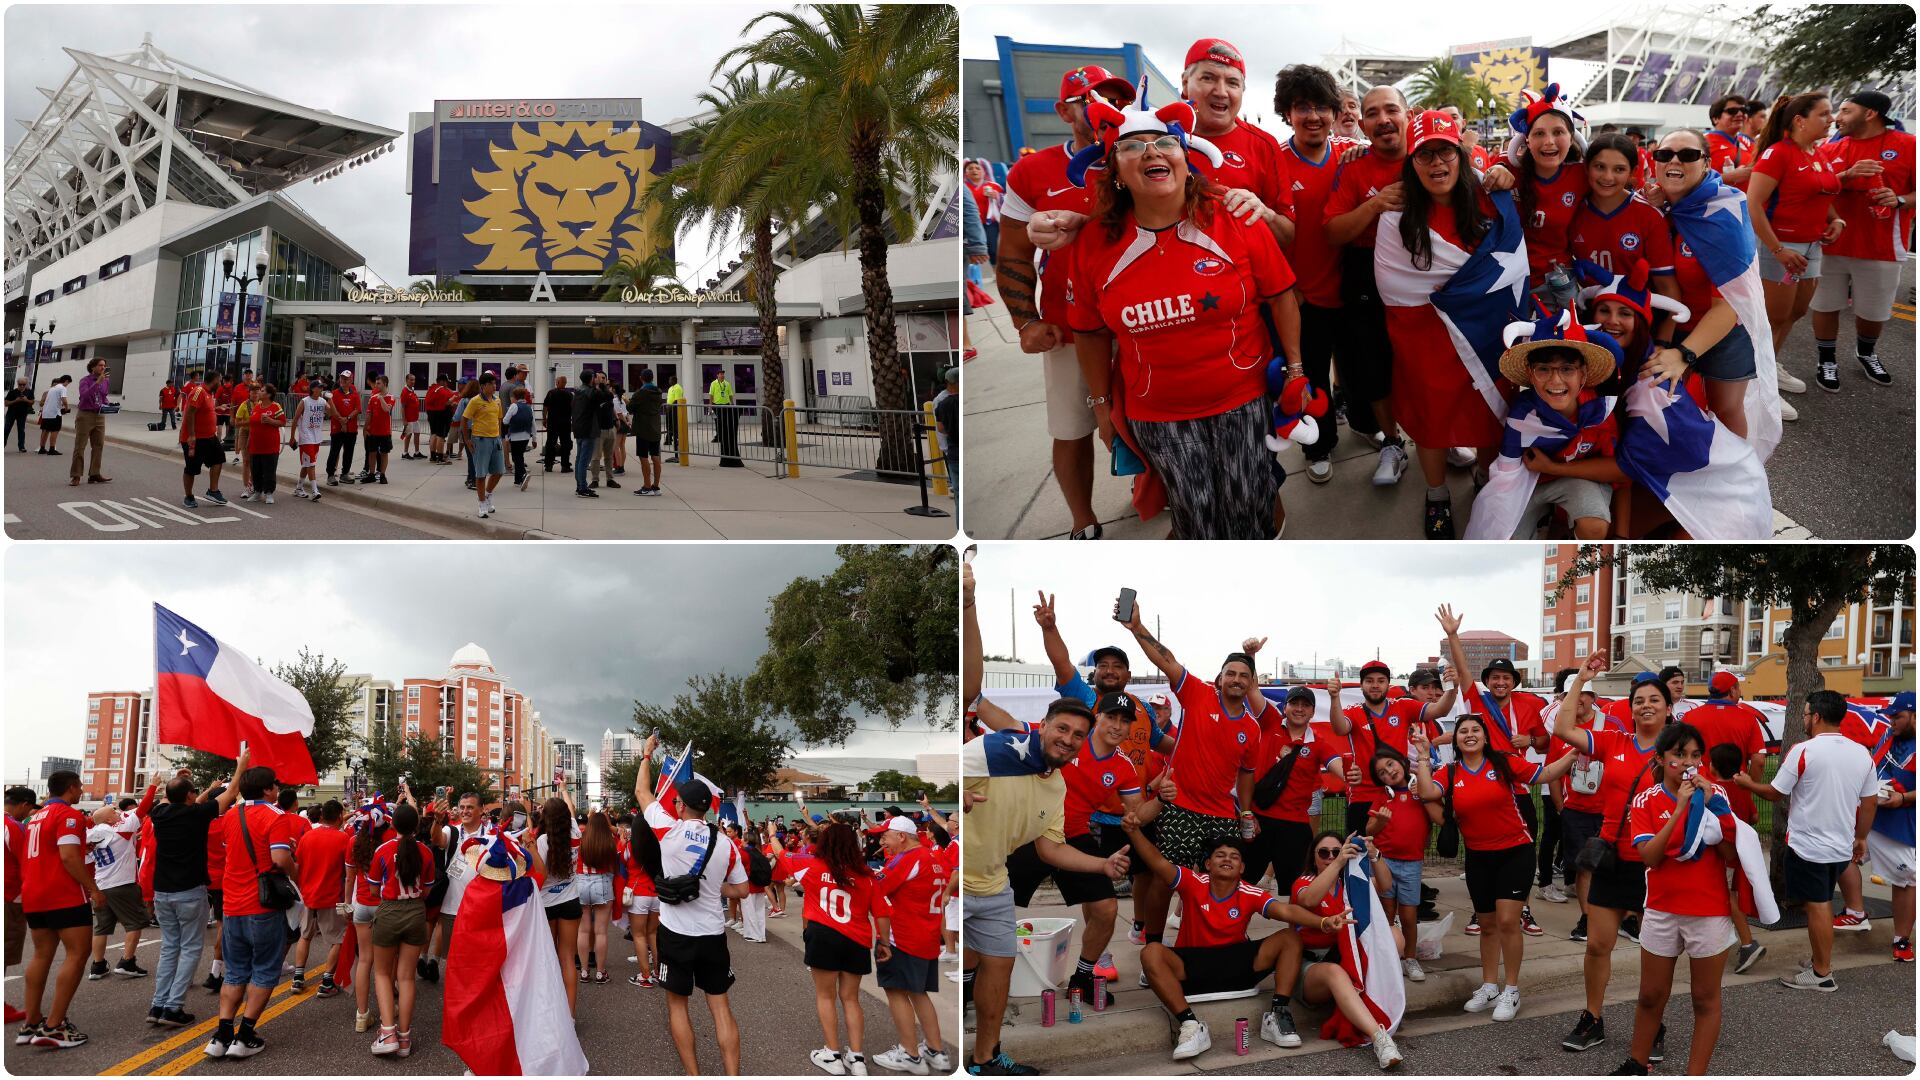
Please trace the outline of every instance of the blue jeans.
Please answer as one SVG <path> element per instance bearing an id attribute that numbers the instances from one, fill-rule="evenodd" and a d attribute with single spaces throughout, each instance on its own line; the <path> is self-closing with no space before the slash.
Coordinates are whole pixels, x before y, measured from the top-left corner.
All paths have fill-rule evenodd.
<path id="1" fill-rule="evenodd" d="M 153 902 L 156 919 L 161 932 L 160 953 L 155 972 L 155 989 L 151 1007 L 177 1010 L 183 1006 L 185 994 L 193 980 L 204 945 L 204 928 L 208 913 L 208 890 L 206 886 L 198 886 L 192 889 L 176 892 L 155 892 Z"/>
<path id="2" fill-rule="evenodd" d="M 587 490 L 589 465 L 592 460 L 598 444 L 598 438 L 575 438 L 575 455 L 574 468 L 577 490 Z"/>
<path id="3" fill-rule="evenodd" d="M 228 985 L 250 985 L 271 988 L 278 983 L 287 937 L 287 920 L 284 911 L 269 911 L 260 914 L 227 916 L 222 922 L 222 957 L 225 967 L 224 982 Z"/>

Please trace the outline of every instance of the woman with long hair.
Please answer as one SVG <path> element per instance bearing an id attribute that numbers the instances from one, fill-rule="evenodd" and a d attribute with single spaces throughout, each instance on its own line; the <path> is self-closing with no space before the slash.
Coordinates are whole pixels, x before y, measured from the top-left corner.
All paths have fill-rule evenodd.
<path id="1" fill-rule="evenodd" d="M 1808 311 L 1821 274 L 1822 245 L 1836 240 L 1849 223 L 1838 215 L 1834 203 L 1843 183 L 1838 173 L 1818 152 L 1826 141 L 1834 112 L 1825 93 L 1811 92 L 1792 96 L 1782 95 L 1773 106 L 1758 144 L 1761 149 L 1747 186 L 1753 232 L 1758 242 L 1757 260 L 1777 364 L 1790 330 Z M 1824 391 L 1838 392 L 1839 382 L 1833 342 L 1815 342 L 1819 348 L 1815 379 Z M 1791 391 L 1805 386 L 1779 366 L 1781 389 Z"/>
<path id="2" fill-rule="evenodd" d="M 1638 262 L 1648 265 L 1651 287 L 1663 296 L 1675 297 L 1673 241 L 1661 212 L 1637 192 L 1633 178 L 1640 165 L 1640 152 L 1631 138 L 1615 131 L 1594 136 L 1585 150 L 1586 196 L 1577 203 L 1570 229 L 1573 258 L 1608 274 L 1624 274 Z"/>
<path id="3" fill-rule="evenodd" d="M 576 852 L 580 838 L 569 799 L 551 796 L 536 810 L 530 799 L 524 802 L 529 821 L 521 842 L 536 853 L 544 881 L 540 897 L 552 936 L 555 951 L 563 969 L 576 951 L 582 915 L 579 881 L 573 871 Z M 585 970 L 577 969 L 575 979 L 565 979 L 570 1013 L 577 1015 L 577 982 Z"/>
<path id="4" fill-rule="evenodd" d="M 380 902 L 379 892 L 368 876 L 375 854 L 390 833 L 388 810 L 382 804 L 366 803 L 357 815 L 354 839 L 349 850 L 348 869 L 353 885 L 352 923 L 351 931 L 355 936 L 355 956 L 352 975 L 356 1009 L 354 1031 L 362 1033 L 372 1026 L 373 1014 L 368 1005 L 372 982 L 373 949 L 371 932 Z"/>
<path id="5" fill-rule="evenodd" d="M 794 875 L 806 886 L 803 935 L 804 961 L 812 974 L 816 1012 L 825 1040 L 822 1048 L 810 1052 L 810 1060 L 825 1073 L 867 1075 L 864 1047 L 864 1016 L 859 994 L 861 978 L 871 972 L 874 959 L 890 956 L 890 945 L 874 940 L 870 912 L 875 877 L 863 856 L 859 839 L 849 825 L 832 821 L 820 829 L 816 857 Z M 847 1039 L 837 1037 L 842 1015 Z"/>
<path id="6" fill-rule="evenodd" d="M 1285 522 L 1278 496 L 1280 476 L 1264 441 L 1270 433 L 1269 370 L 1305 385 L 1299 350 L 1299 309 L 1292 272 L 1268 226 L 1231 217 L 1193 164 L 1202 154 L 1217 167 L 1220 151 L 1191 133 L 1194 112 L 1182 102 L 1153 112 L 1088 105 L 1100 140 L 1069 165 L 1068 178 L 1097 188 L 1092 217 L 1074 240 L 1070 319 L 1079 364 L 1102 439 L 1113 453 L 1115 474 L 1148 474 L 1134 484 L 1134 502 L 1145 518 L 1169 506 L 1173 535 L 1183 539 L 1270 539 Z M 1262 313 L 1264 309 L 1278 333 L 1279 359 Z"/>
<path id="7" fill-rule="evenodd" d="M 1566 774 L 1573 762 L 1573 754 L 1543 766 L 1493 748 L 1486 718 L 1469 712 L 1458 717 L 1453 733 L 1456 762 L 1447 765 L 1438 783 L 1433 775 L 1428 754 L 1414 758 L 1420 799 L 1441 803 L 1456 823 L 1464 856 L 1466 882 L 1476 923 L 1487 929 L 1479 936 L 1483 982 L 1464 1006 L 1468 1013 L 1494 1009 L 1492 1019 L 1506 1022 L 1516 1016 L 1521 1002 L 1518 983 L 1524 945 L 1521 917 L 1533 880 L 1535 855 L 1531 836 L 1515 801 L 1515 790 L 1547 784 Z"/>
<path id="8" fill-rule="evenodd" d="M 424 899 L 436 876 L 432 851 L 416 835 L 421 817 L 411 802 L 404 802 L 394 809 L 392 833 L 375 853 L 365 878 L 377 887 L 380 900 L 369 934 L 373 948 L 373 973 L 381 1023 L 378 1036 L 371 1049 L 374 1055 L 410 1056 L 416 981 L 416 962 L 428 939 Z"/>
<path id="9" fill-rule="evenodd" d="M 1628 822 L 1628 810 L 1638 793 L 1660 782 L 1658 766 L 1651 763 L 1656 754 L 1656 740 L 1671 721 L 1671 690 L 1652 672 L 1636 678 L 1628 697 L 1633 731 L 1610 729 L 1582 694 L 1591 678 L 1608 665 L 1605 651 L 1591 655 L 1569 686 L 1565 702 L 1578 702 L 1576 709 L 1563 705 L 1554 718 L 1554 736 L 1573 747 L 1573 768 L 1583 785 L 1596 791 L 1602 817 L 1597 836 L 1608 844 L 1612 854 L 1595 869 L 1578 871 L 1585 880 L 1586 949 L 1584 962 L 1585 1008 L 1561 1046 L 1571 1053 L 1598 1047 L 1606 1038 L 1602 1010 L 1612 968 L 1612 956 L 1624 919 L 1646 907 L 1647 868 Z M 1654 1042 L 1655 1061 L 1664 1057 L 1664 1027 Z"/>
<path id="10" fill-rule="evenodd" d="M 625 854 L 630 895 L 628 910 L 635 959 L 641 969 L 628 980 L 631 985 L 642 988 L 653 988 L 658 982 L 658 936 L 660 903 L 654 881 L 661 876 L 661 849 L 656 832 L 637 814 L 629 831 Z"/>
<path id="11" fill-rule="evenodd" d="M 576 956 L 578 981 L 585 982 L 588 978 L 589 956 L 593 958 L 593 981 L 603 985 L 608 981 L 606 970 L 614 875 L 619 866 L 620 856 L 610 820 L 604 810 L 595 810 L 589 814 L 586 827 L 580 841 L 576 866 L 581 915 L 577 937 Z"/>
<path id="12" fill-rule="evenodd" d="M 1338 931 L 1321 929 L 1352 911 L 1350 901 L 1333 887 L 1353 859 L 1373 855 L 1375 887 L 1391 905 L 1394 880 L 1386 859 L 1380 857 L 1372 839 L 1344 839 L 1338 830 L 1323 830 L 1311 840 L 1306 862 L 1288 889 L 1292 902 L 1320 919 L 1317 925 L 1301 924 L 1297 930 L 1306 953 L 1299 990 L 1303 1002 L 1316 1007 L 1332 1002 L 1335 1013 L 1321 1033 L 1323 1037 L 1361 1038 L 1372 1046 L 1381 1069 L 1397 1067 L 1403 1058 L 1375 1007 L 1356 986 L 1340 959 L 1341 937 Z M 1382 748 L 1380 754 L 1398 757 L 1390 748 Z M 1284 870 L 1276 866 L 1276 882 Z"/>
<path id="13" fill-rule="evenodd" d="M 1506 160 L 1494 162 L 1488 169 L 1490 188 L 1514 188 L 1526 242 L 1530 287 L 1541 302 L 1556 312 L 1572 305 L 1574 293 L 1572 227 L 1579 203 L 1589 194 L 1588 170 L 1582 167 L 1583 147 L 1574 131 L 1571 104 L 1555 82 L 1538 96 L 1525 92 L 1523 103 L 1508 119 L 1517 137 Z M 1514 178 L 1511 182 L 1495 175 L 1496 171 Z"/>

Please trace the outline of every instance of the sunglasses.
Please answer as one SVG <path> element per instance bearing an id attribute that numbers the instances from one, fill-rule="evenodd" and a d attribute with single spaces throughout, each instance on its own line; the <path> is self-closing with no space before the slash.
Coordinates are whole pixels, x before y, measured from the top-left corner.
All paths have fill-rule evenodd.
<path id="1" fill-rule="evenodd" d="M 1723 110 L 1723 114 L 1738 115 L 1750 115 L 1750 110 L 1745 107 L 1728 107 Z"/>
<path id="2" fill-rule="evenodd" d="M 1340 853 L 1340 848 L 1322 848 L 1315 851 L 1315 856 L 1328 858 L 1337 857 Z"/>
<path id="3" fill-rule="evenodd" d="M 1657 162 L 1665 163 L 1677 159 L 1684 164 L 1691 164 L 1699 161 L 1706 156 L 1706 152 L 1696 148 L 1689 147 L 1676 150 L 1667 148 L 1653 150 L 1651 156 Z"/>
<path id="4" fill-rule="evenodd" d="M 1150 140 L 1126 140 L 1115 143 L 1113 154 L 1118 159 L 1126 159 L 1143 155 L 1148 147 L 1152 147 L 1165 154 L 1170 154 L 1183 149 L 1178 138 L 1169 134 Z"/>

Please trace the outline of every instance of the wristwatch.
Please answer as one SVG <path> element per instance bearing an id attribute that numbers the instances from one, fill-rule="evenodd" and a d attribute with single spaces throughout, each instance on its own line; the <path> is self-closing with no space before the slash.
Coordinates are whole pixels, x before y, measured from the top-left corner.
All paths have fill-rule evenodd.
<path id="1" fill-rule="evenodd" d="M 1696 366 L 1699 358 L 1691 349 L 1679 342 L 1673 342 L 1671 347 L 1682 355 L 1683 360 L 1689 368 Z"/>

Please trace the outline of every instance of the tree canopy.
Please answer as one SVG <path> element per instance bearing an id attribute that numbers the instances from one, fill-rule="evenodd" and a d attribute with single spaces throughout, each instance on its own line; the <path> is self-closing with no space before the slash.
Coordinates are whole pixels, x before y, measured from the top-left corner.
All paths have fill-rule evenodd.
<path id="1" fill-rule="evenodd" d="M 668 753 L 677 754 L 689 741 L 693 744 L 696 770 L 729 792 L 758 790 L 767 787 L 791 750 L 791 741 L 778 727 L 767 704 L 751 690 L 748 679 L 722 673 L 691 676 L 686 691 L 676 695 L 669 705 L 634 702 L 631 731 L 642 736 L 657 726 L 661 743 Z M 611 806 L 616 795 L 631 796 L 633 773 L 624 773 L 625 789 L 614 790 L 603 776 L 602 796 Z"/>
<path id="2" fill-rule="evenodd" d="M 1845 90 L 1863 84 L 1877 84 L 1915 70 L 1915 10 L 1910 4 L 1833 4 L 1775 5 L 1758 13 L 1756 30 L 1770 42 L 1770 68 L 1790 91 L 1821 89 Z"/>
<path id="3" fill-rule="evenodd" d="M 438 740 L 420 735 L 403 738 L 393 724 L 365 741 L 367 781 L 371 790 L 380 792 L 391 800 L 398 795 L 400 774 L 407 775 L 409 790 L 422 802 L 433 797 L 436 789 L 445 785 L 454 799 L 469 791 L 479 793 L 483 805 L 495 801 L 500 793 L 493 786 L 491 777 L 473 761 L 443 753 Z"/>

